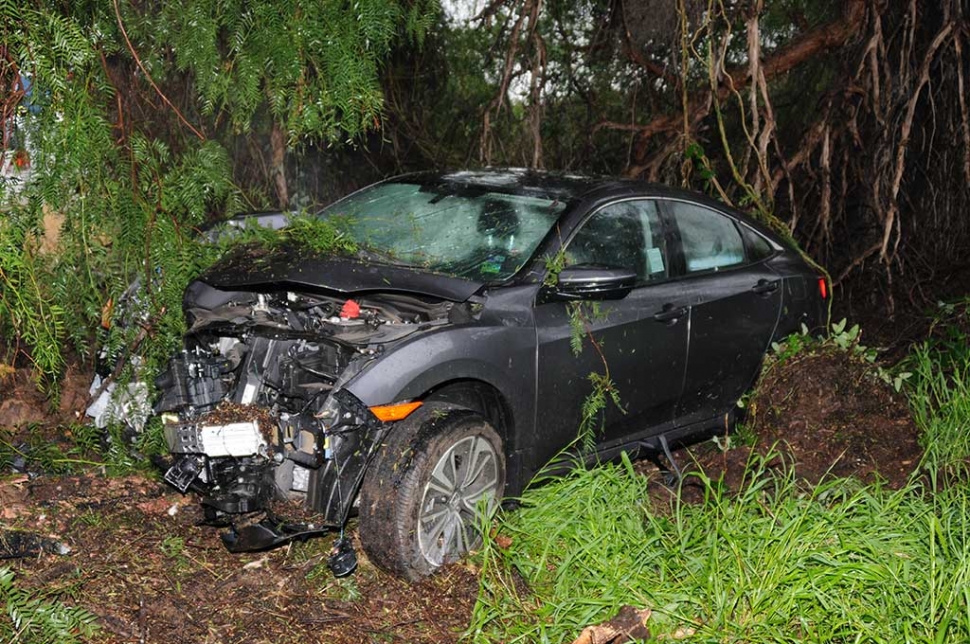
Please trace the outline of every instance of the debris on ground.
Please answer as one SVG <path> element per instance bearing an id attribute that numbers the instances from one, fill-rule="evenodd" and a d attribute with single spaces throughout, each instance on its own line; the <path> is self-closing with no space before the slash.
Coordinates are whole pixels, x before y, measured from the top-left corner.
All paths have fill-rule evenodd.
<path id="1" fill-rule="evenodd" d="M 16 572 L 26 590 L 34 587 L 48 591 L 69 587 L 78 605 L 97 615 L 101 628 L 98 643 L 119 644 L 135 640 L 159 643 L 203 642 L 296 644 L 314 640 L 348 644 L 370 640 L 422 643 L 456 642 L 467 627 L 478 593 L 478 577 L 469 565 L 451 565 L 433 578 L 412 585 L 388 575 L 362 558 L 354 575 L 336 580 L 327 565 L 335 537 L 323 537 L 262 553 L 230 554 L 213 537 L 212 527 L 203 526 L 202 508 L 158 481 L 141 475 L 108 478 L 93 474 L 78 476 L 41 476 L 23 484 L 30 489 L 26 509 L 14 522 L 16 530 L 41 534 L 60 534 L 71 552 L 67 557 L 53 555 L 45 548 L 34 556 L 1 562 Z M 358 541 L 353 522 L 345 538 Z"/>
<path id="2" fill-rule="evenodd" d="M 67 545 L 53 538 L 26 531 L 0 529 L 0 560 L 28 557 L 34 557 L 44 552 L 52 554 L 67 555 L 72 550 Z"/>
<path id="3" fill-rule="evenodd" d="M 83 475 L 55 476 L 48 472 L 23 473 L 9 457 L 0 476 L 0 530 L 48 539 L 72 549 L 66 557 L 41 544 L 30 556 L 2 561 L 28 586 L 55 592 L 67 588 L 80 606 L 96 614 L 102 629 L 98 640 L 110 644 L 140 640 L 160 643 L 191 642 L 357 642 L 368 639 L 422 643 L 458 641 L 467 627 L 478 593 L 478 574 L 471 564 L 450 566 L 434 577 L 412 585 L 384 573 L 362 558 L 354 575 L 336 579 L 327 563 L 358 541 L 353 521 L 342 546 L 335 548 L 337 536 L 324 537 L 262 553 L 230 554 L 213 536 L 198 505 L 147 474 L 108 478 L 90 469 Z M 874 366 L 834 351 L 799 354 L 768 369 L 738 434 L 706 441 L 674 454 L 680 463 L 703 468 L 712 479 L 722 477 L 726 487 L 736 489 L 751 455 L 777 454 L 778 466 L 793 467 L 797 476 L 812 484 L 827 476 L 855 476 L 866 482 L 881 479 L 894 488 L 903 485 L 921 460 L 917 431 L 904 398 L 874 374 Z M 0 441 L 14 447 L 31 437 L 53 442 L 67 441 L 85 401 L 87 375 L 77 374 L 66 383 L 61 405 L 54 409 L 20 370 L 0 383 L 0 400 L 16 400 L 29 408 L 22 417 L 41 423 L 32 427 L 16 421 L 0 427 Z M 615 619 L 583 631 L 580 642 L 622 642 Z M 511 547 L 508 535 L 494 535 L 500 548 Z M 650 612 L 636 614 L 644 628 Z M 619 634 L 610 641 L 606 627 Z M 341 571 L 353 564 L 340 559 Z"/>
<path id="4" fill-rule="evenodd" d="M 618 611 L 617 615 L 607 621 L 597 625 L 586 627 L 572 644 L 621 644 L 637 640 L 648 640 L 652 637 L 647 625 L 652 612 L 649 608 L 639 609 L 626 605 Z"/>

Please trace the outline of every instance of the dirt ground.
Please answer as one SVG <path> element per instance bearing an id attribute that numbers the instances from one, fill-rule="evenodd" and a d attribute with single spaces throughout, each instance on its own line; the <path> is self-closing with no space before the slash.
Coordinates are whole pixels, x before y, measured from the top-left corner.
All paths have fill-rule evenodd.
<path id="1" fill-rule="evenodd" d="M 106 643 L 137 642 L 172 643 L 292 642 L 323 641 L 339 643 L 380 642 L 454 642 L 467 625 L 478 587 L 475 572 L 466 565 L 457 565 L 415 587 L 375 569 L 363 557 L 356 575 L 336 580 L 324 565 L 333 539 L 326 537 L 262 553 L 232 555 L 222 547 L 215 528 L 200 525 L 201 513 L 191 497 L 185 497 L 142 475 L 111 478 L 93 474 L 56 478 L 40 477 L 31 482 L 11 477 L 5 483 L 4 514 L 13 515 L 12 526 L 51 536 L 71 550 L 65 555 L 49 553 L 2 562 L 17 571 L 20 585 L 61 591 L 98 616 L 103 630 L 96 640 Z"/>
<path id="2" fill-rule="evenodd" d="M 471 563 L 453 566 L 428 581 L 412 586 L 374 568 L 364 556 L 355 575 L 335 580 L 324 565 L 334 538 L 326 537 L 262 553 L 233 555 L 223 549 L 215 528 L 199 525 L 202 515 L 192 497 L 183 497 L 147 474 L 111 478 L 89 468 L 85 475 L 59 476 L 32 472 L 31 476 L 0 460 L 0 531 L 17 529 L 49 537 L 71 550 L 66 554 L 44 553 L 0 562 L 16 570 L 20 586 L 55 590 L 96 614 L 102 627 L 98 642 L 200 643 L 205 642 L 453 642 L 467 628 L 479 584 Z M 854 476 L 870 481 L 878 477 L 894 488 L 903 484 L 920 459 L 917 433 L 902 396 L 872 376 L 867 366 L 836 354 L 802 355 L 769 370 L 759 394 L 749 403 L 745 430 L 731 438 L 736 447 L 723 451 L 709 440 L 679 452 L 676 457 L 735 487 L 751 452 L 776 453 L 775 464 L 792 463 L 797 475 L 812 484 L 827 475 Z M 63 440 L 85 402 L 87 376 L 75 370 L 68 379 L 60 407 L 51 414 L 23 371 L 0 378 L 0 441 L 17 446 L 29 433 L 53 441 Z M 355 525 L 348 532 L 356 544 Z"/>
<path id="3" fill-rule="evenodd" d="M 848 359 L 844 353 L 827 352 L 797 356 L 787 362 L 775 365 L 764 374 L 756 395 L 749 401 L 741 422 L 743 429 L 729 437 L 735 448 L 723 450 L 712 440 L 689 448 L 691 459 L 712 478 L 723 476 L 725 484 L 734 490 L 752 453 L 772 456 L 772 467 L 793 467 L 797 478 L 813 485 L 825 477 L 855 477 L 867 482 L 880 481 L 894 489 L 903 486 L 919 463 L 923 452 L 918 441 L 919 433 L 904 397 L 876 377 L 873 366 L 859 359 Z"/>

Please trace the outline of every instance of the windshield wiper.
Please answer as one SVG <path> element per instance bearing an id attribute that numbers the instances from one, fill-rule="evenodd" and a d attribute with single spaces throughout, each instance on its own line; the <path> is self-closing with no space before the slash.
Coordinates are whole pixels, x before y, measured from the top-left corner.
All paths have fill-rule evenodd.
<path id="1" fill-rule="evenodd" d="M 359 247 L 356 253 L 357 257 L 366 261 L 397 266 L 409 266 L 409 264 L 400 260 L 388 253 L 379 251 L 369 248 Z"/>

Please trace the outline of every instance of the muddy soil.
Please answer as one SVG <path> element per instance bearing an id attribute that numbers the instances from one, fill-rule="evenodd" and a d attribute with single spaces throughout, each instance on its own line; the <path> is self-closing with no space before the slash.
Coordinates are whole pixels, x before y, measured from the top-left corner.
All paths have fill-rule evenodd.
<path id="1" fill-rule="evenodd" d="M 67 547 L 67 554 L 42 551 L 31 557 L 4 560 L 0 549 L 0 565 L 14 569 L 19 587 L 48 589 L 96 614 L 102 629 L 96 641 L 107 644 L 127 642 L 176 643 L 267 643 L 454 642 L 467 627 L 478 590 L 477 574 L 471 564 L 457 564 L 427 581 L 412 586 L 373 567 L 362 554 L 356 574 L 336 580 L 325 565 L 335 537 L 319 538 L 262 553 L 235 555 L 226 551 L 218 537 L 219 529 L 202 525 L 202 511 L 192 496 L 183 496 L 161 482 L 154 472 L 111 478 L 95 467 L 80 465 L 83 475 L 55 476 L 28 460 L 27 473 L 10 466 L 17 454 L 10 447 L 31 453 L 24 445 L 58 445 L 64 453 L 74 446 L 72 425 L 81 422 L 91 375 L 75 368 L 67 374 L 57 406 L 38 391 L 26 368 L 0 377 L 0 442 L 8 448 L 0 451 L 0 547 L 7 530 L 27 531 Z M 355 521 L 351 520 L 347 535 L 359 549 Z M 70 454 L 83 460 L 89 455 Z"/>
<path id="2" fill-rule="evenodd" d="M 66 555 L 41 552 L 35 556 L 0 562 L 16 570 L 20 586 L 51 589 L 98 615 L 102 629 L 98 642 L 200 643 L 205 642 L 454 642 L 467 627 L 478 589 L 477 573 L 471 564 L 454 565 L 429 581 L 411 586 L 374 568 L 363 555 L 356 575 L 335 580 L 324 565 L 334 538 L 325 537 L 263 553 L 232 555 L 222 547 L 215 528 L 200 526 L 201 512 L 191 497 L 184 497 L 163 485 L 150 473 L 111 478 L 89 467 L 83 475 L 57 476 L 42 473 L 30 477 L 0 461 L 0 530 L 19 529 L 49 536 L 71 549 Z M 902 396 L 873 376 L 871 367 L 836 354 L 802 355 L 770 369 L 749 407 L 745 430 L 730 438 L 734 446 L 725 451 L 709 440 L 678 452 L 677 458 L 736 488 L 751 453 L 772 454 L 776 467 L 792 467 L 807 486 L 827 476 L 855 476 L 868 482 L 879 478 L 892 487 L 903 485 L 921 458 L 916 429 Z M 83 409 L 87 376 L 77 371 L 67 380 L 63 404 L 52 410 L 23 372 L 0 382 L 0 439 L 10 446 L 31 437 L 69 445 L 68 426 Z M 348 535 L 358 544 L 353 522 Z"/>
<path id="3" fill-rule="evenodd" d="M 746 464 L 753 455 L 768 457 L 770 466 L 779 470 L 789 467 L 804 485 L 814 485 L 829 477 L 854 477 L 868 483 L 879 482 L 895 490 L 905 485 L 919 464 L 922 454 L 918 431 L 904 396 L 878 377 L 875 366 L 859 358 L 831 350 L 797 356 L 767 369 L 754 396 L 749 400 L 738 433 L 693 445 L 687 450 L 689 466 L 703 469 L 712 479 L 722 478 L 728 489 L 737 490 Z"/>
<path id="4" fill-rule="evenodd" d="M 221 546 L 216 529 L 199 525 L 203 516 L 192 499 L 173 492 L 154 479 L 136 475 L 119 478 L 89 475 L 53 478 L 42 477 L 28 483 L 23 476 L 0 483 L 8 525 L 53 537 L 71 550 L 67 555 L 46 553 L 3 563 L 17 571 L 21 587 L 63 591 L 97 616 L 102 627 L 97 642 L 216 643 L 395 642 L 454 642 L 467 625 L 478 589 L 476 573 L 469 565 L 455 565 L 432 579 L 413 586 L 375 569 L 363 558 L 355 575 L 335 580 L 325 565 L 333 539 L 326 537 L 261 553 L 232 555 Z M 353 525 L 349 537 L 357 543 Z"/>

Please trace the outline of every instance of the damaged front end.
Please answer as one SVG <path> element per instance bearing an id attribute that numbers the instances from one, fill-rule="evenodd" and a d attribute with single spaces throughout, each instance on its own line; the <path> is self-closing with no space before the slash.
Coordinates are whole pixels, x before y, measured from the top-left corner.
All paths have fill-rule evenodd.
<path id="1" fill-rule="evenodd" d="M 189 325 L 183 349 L 156 382 L 161 394 L 154 411 L 162 415 L 165 437 L 174 460 L 165 475 L 166 481 L 184 493 L 190 490 L 200 493 L 208 522 L 233 527 L 222 539 L 231 551 L 260 550 L 325 531 L 344 527 L 368 463 L 389 427 L 343 385 L 381 356 L 388 345 L 427 328 L 447 323 L 450 304 L 407 295 L 389 294 L 354 300 L 282 291 L 274 293 L 226 292 L 196 281 L 186 293 L 186 313 Z M 304 520 L 293 522 L 277 518 L 297 511 Z"/>

